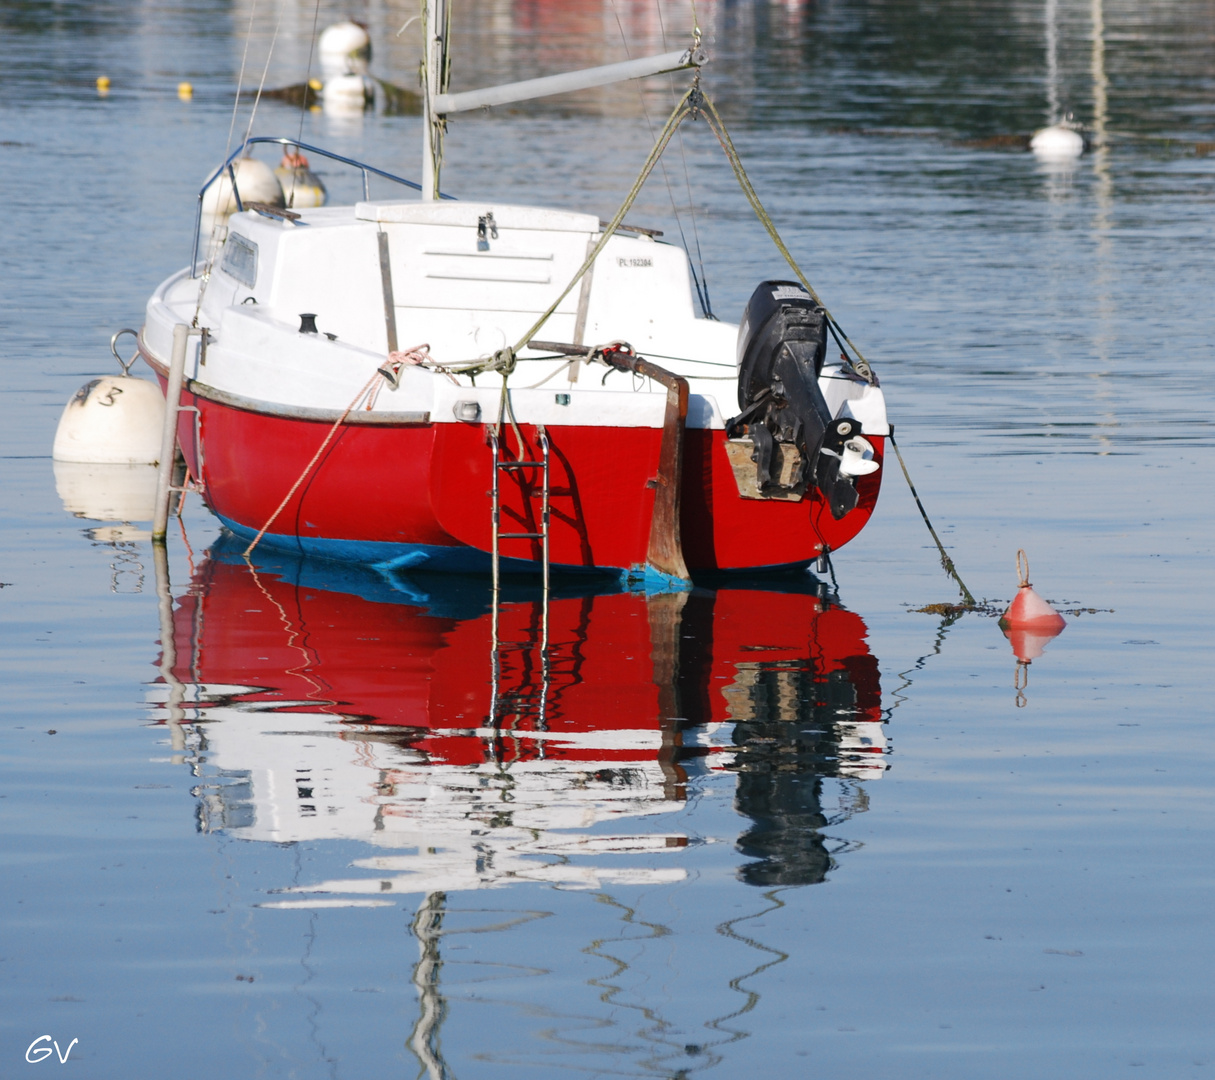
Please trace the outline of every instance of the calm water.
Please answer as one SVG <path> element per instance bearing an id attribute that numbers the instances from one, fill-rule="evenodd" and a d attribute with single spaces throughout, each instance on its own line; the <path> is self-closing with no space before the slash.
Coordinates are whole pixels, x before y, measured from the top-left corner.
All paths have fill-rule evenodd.
<path id="1" fill-rule="evenodd" d="M 332 3 L 139 2 L 0 2 L 0 352 L 6 421 L 0 428 L 0 821 L 0 1076 L 24 1076 L 30 1042 L 49 1034 L 83 1077 L 438 1077 L 1175 1077 L 1215 1070 L 1211 661 L 1215 156 L 1215 7 L 1088 0 L 1045 3 L 697 3 L 713 64 L 705 75 L 763 196 L 825 299 L 881 373 L 903 449 L 928 507 L 974 593 L 1008 598 L 1016 549 L 1027 548 L 1039 590 L 1080 614 L 1025 672 L 991 618 L 969 614 L 951 625 L 911 609 L 955 597 L 897 472 L 865 534 L 836 557 L 837 592 L 811 578 L 705 584 L 688 597 L 558 593 L 549 607 L 545 668 L 541 604 L 525 586 L 504 596 L 495 661 L 488 590 L 480 582 L 391 577 L 264 554 L 251 574 L 194 498 L 159 576 L 148 542 L 65 510 L 48 453 L 61 406 L 86 378 L 115 370 L 106 341 L 115 328 L 138 325 L 150 289 L 188 259 L 193 193 L 225 148 L 247 27 L 254 82 L 281 14 L 268 87 L 304 80 L 311 29 L 342 14 Z M 453 122 L 445 187 L 611 213 L 672 101 L 661 82 Z M 498 0 L 456 13 L 456 89 L 676 47 L 686 39 L 691 8 L 633 0 L 556 4 Z M 704 127 L 688 127 L 631 216 L 699 244 L 715 311 L 734 321 L 757 280 L 783 271 Z M 360 119 L 306 114 L 302 136 L 413 176 L 417 119 L 372 112 Z M 375 33 L 375 74 L 409 86 L 417 57 L 411 4 L 352 3 Z M 1044 123 L 1057 107 L 1105 138 L 1071 170 L 1046 167 L 1006 145 Z M 266 101 L 254 130 L 295 135 L 300 113 Z M 331 173 L 334 196 L 354 197 L 354 182 Z"/>

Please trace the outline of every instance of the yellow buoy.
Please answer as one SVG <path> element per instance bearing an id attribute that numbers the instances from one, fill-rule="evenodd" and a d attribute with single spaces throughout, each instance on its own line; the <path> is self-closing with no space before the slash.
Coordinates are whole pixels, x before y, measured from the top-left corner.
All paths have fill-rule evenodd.
<path id="1" fill-rule="evenodd" d="M 100 94 L 104 94 L 109 91 L 111 84 L 110 78 L 106 76 L 99 76 L 96 80 L 96 88 Z"/>
<path id="2" fill-rule="evenodd" d="M 191 99 L 193 94 L 193 88 L 191 83 L 187 81 L 182 81 L 177 88 L 177 92 L 180 99 L 185 100 Z"/>

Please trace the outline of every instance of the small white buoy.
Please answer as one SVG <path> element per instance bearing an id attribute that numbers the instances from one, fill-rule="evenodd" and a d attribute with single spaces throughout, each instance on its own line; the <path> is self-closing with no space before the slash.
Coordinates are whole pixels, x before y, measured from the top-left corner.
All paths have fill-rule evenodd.
<path id="1" fill-rule="evenodd" d="M 242 158 L 232 163 L 241 202 L 259 202 L 278 207 L 285 206 L 283 190 L 273 170 L 262 161 L 252 158 Z M 202 204 L 203 214 L 211 217 L 229 215 L 237 210 L 236 198 L 233 193 L 231 180 L 226 170 L 204 193 Z"/>
<path id="2" fill-rule="evenodd" d="M 159 386 L 133 376 L 102 376 L 81 387 L 65 407 L 58 425 L 51 455 L 55 461 L 118 464 L 151 464 L 158 460 L 165 408 L 164 398 Z"/>
<path id="3" fill-rule="evenodd" d="M 356 112 L 361 113 L 370 105 L 374 103 L 375 95 L 375 84 L 368 76 L 359 74 L 344 74 L 327 80 L 324 84 L 322 92 L 323 112 L 349 115 Z"/>
<path id="4" fill-rule="evenodd" d="M 1030 140 L 1030 149 L 1039 160 L 1058 162 L 1075 160 L 1084 153 L 1084 140 L 1080 133 L 1065 122 L 1036 131 Z"/>
<path id="5" fill-rule="evenodd" d="M 102 464 L 54 460 L 53 467 L 57 492 L 67 512 L 76 517 L 101 522 L 129 522 L 151 521 L 154 515 L 157 474 L 156 466 L 145 464 Z M 151 534 L 141 533 L 108 539 L 142 539 Z"/>
<path id="6" fill-rule="evenodd" d="M 340 23 L 330 25 L 320 35 L 318 45 L 322 69 L 326 75 L 331 76 L 350 73 L 363 74 L 367 72 L 371 57 L 371 39 L 365 26 L 349 19 Z"/>
<path id="7" fill-rule="evenodd" d="M 302 153 L 286 151 L 275 173 L 279 180 L 286 200 L 287 207 L 297 209 L 324 206 L 327 200 L 327 191 L 321 179 L 310 170 L 308 159 Z"/>

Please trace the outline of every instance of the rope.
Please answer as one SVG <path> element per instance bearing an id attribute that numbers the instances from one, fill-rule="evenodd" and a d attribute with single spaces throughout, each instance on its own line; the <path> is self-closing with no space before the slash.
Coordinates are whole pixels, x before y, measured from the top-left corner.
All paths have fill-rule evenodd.
<path id="1" fill-rule="evenodd" d="M 680 124 L 694 112 L 693 103 L 699 94 L 698 78 L 680 100 L 664 125 L 631 189 L 614 216 L 603 229 L 601 236 L 564 289 L 513 346 L 500 349 L 491 358 L 452 368 L 454 372 L 475 378 L 476 374 L 495 371 L 503 375 L 498 424 L 499 431 L 504 419 L 508 419 L 518 441 L 522 458 L 525 446 L 514 416 L 507 379 L 517 365 L 517 355 L 535 336 L 592 266 L 627 214 Z"/>
<path id="2" fill-rule="evenodd" d="M 822 309 L 838 344 L 842 338 L 855 355 L 855 360 L 849 361 L 858 375 L 872 383 L 877 383 L 871 367 L 858 348 L 851 341 L 828 310 L 801 270 L 781 238 L 771 218 L 763 206 L 749 179 L 722 120 L 709 97 L 697 92 L 694 108 L 703 107 L 706 119 L 726 154 L 742 190 L 776 246 L 809 294 Z M 891 430 L 889 438 L 899 462 L 902 472 L 924 521 L 939 551 L 942 566 L 959 587 L 968 609 L 980 610 L 980 606 L 961 578 L 953 561 L 946 552 L 944 546 L 929 519 Z M 1026 578 L 1028 573 L 1028 566 L 1026 561 Z"/>
<path id="3" fill-rule="evenodd" d="M 706 119 L 725 153 L 745 196 L 776 246 L 808 293 L 822 309 L 829 323 L 855 353 L 856 359 L 853 365 L 858 374 L 870 382 L 874 381 L 872 370 L 859 349 L 853 344 L 823 303 L 782 240 L 770 216 L 762 204 L 743 166 L 740 158 L 724 125 L 712 102 L 707 96 L 700 93 L 698 103 L 704 107 Z"/>
<path id="4" fill-rule="evenodd" d="M 904 476 L 923 519 L 940 553 L 942 566 L 959 586 L 967 607 L 978 608 L 978 604 L 960 577 L 952 560 L 946 552 L 943 544 L 932 525 L 911 478 L 896 442 L 892 430 L 889 436 L 890 443 L 894 448 Z"/>
<path id="5" fill-rule="evenodd" d="M 406 351 L 393 353 L 384 367 L 377 370 L 362 388 L 331 427 L 325 438 L 286 495 L 264 524 L 242 554 L 247 560 L 267 531 L 291 500 L 321 457 L 336 433 L 359 404 L 366 400 L 366 411 L 371 410 L 384 383 L 389 382 L 399 385 L 400 370 L 408 364 L 421 364 L 429 350 L 429 345 L 422 345 Z"/>
<path id="6" fill-rule="evenodd" d="M 1017 569 L 1019 580 L 1019 588 L 1030 588 L 1028 559 L 1024 549 L 1019 549 L 1017 553 Z"/>
<path id="7" fill-rule="evenodd" d="M 697 78 L 678 103 L 666 122 L 631 189 L 615 215 L 603 230 L 601 237 L 566 287 L 521 338 L 513 348 L 500 350 L 495 359 L 506 353 L 511 353 L 511 367 L 513 371 L 513 355 L 522 349 L 540 330 L 595 262 L 600 253 L 617 230 L 680 124 L 694 111 L 693 103 L 700 95 Z"/>

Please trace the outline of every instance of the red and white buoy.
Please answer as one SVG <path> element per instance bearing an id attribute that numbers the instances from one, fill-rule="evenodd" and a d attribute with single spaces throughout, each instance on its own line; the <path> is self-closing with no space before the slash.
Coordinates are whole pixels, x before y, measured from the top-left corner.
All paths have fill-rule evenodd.
<path id="1" fill-rule="evenodd" d="M 1014 653 L 1020 663 L 1027 663 L 1041 656 L 1046 643 L 1062 632 L 1066 625 L 1065 619 L 1035 592 L 1028 579 L 1028 559 L 1023 549 L 1017 552 L 1019 591 L 998 623 L 1012 645 Z"/>

